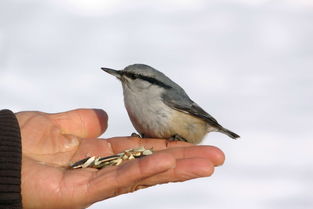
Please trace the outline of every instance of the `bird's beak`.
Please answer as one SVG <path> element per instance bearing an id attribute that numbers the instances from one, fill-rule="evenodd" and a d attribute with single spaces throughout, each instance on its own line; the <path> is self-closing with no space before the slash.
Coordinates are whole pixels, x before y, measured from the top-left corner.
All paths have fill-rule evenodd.
<path id="1" fill-rule="evenodd" d="M 101 69 L 106 72 L 114 76 L 119 79 L 121 79 L 121 72 L 117 70 L 109 69 L 111 68 L 106 68 L 102 67 Z"/>

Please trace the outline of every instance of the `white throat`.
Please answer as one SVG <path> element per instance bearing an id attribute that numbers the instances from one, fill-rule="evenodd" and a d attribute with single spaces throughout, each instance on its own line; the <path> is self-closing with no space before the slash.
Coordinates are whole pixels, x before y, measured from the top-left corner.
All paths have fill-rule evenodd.
<path id="1" fill-rule="evenodd" d="M 163 103 L 161 96 L 164 89 L 158 86 L 151 85 L 146 88 L 137 89 L 129 88 L 128 84 L 123 84 L 124 101 L 126 109 L 133 124 L 136 129 L 140 134 L 144 134 L 148 137 L 155 137 L 163 133 L 163 130 L 167 129 L 167 125 L 170 119 L 173 110 Z"/>

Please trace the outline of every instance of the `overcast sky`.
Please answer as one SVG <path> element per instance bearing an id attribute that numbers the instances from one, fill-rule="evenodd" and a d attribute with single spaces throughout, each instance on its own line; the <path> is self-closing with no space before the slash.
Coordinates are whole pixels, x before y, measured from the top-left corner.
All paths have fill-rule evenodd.
<path id="1" fill-rule="evenodd" d="M 137 63 L 148 64 L 163 72 L 183 87 L 191 98 L 217 119 L 221 124 L 242 136 L 238 141 L 233 141 L 218 133 L 209 134 L 203 143 L 218 146 L 225 152 L 227 159 L 225 165 L 216 169 L 214 176 L 188 182 L 164 185 L 155 187 L 103 201 L 94 205 L 90 208 L 168 208 L 258 209 L 313 209 L 313 144 L 312 140 L 313 108 L 312 99 L 313 77 L 313 3 L 309 0 L 218 0 L 214 1 L 195 0 L 153 1 L 47 0 L 0 0 L 0 108 L 7 108 L 14 111 L 37 110 L 48 112 L 58 112 L 81 107 L 105 109 L 109 115 L 109 127 L 103 137 L 127 135 L 134 131 L 123 106 L 122 89 L 119 81 L 101 71 L 100 66 L 121 69 L 130 64 Z"/>

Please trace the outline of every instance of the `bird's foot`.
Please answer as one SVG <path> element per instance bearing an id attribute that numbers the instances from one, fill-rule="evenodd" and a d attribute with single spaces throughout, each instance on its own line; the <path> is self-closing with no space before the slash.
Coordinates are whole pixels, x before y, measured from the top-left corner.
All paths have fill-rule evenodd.
<path id="1" fill-rule="evenodd" d="M 169 138 L 170 141 L 179 141 L 188 142 L 188 140 L 176 134 Z"/>
<path id="2" fill-rule="evenodd" d="M 142 134 L 138 134 L 134 132 L 131 134 L 131 137 L 144 138 L 144 135 Z"/>

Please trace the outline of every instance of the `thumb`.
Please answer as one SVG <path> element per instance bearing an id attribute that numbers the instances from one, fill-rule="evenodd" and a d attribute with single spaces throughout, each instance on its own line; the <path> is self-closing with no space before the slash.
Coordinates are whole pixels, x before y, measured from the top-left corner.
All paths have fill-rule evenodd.
<path id="1" fill-rule="evenodd" d="M 63 134 L 69 134 L 77 136 L 83 138 L 94 138 L 100 136 L 107 128 L 108 115 L 104 110 L 98 109 L 75 109 L 77 110 L 66 111 L 68 112 L 49 114 L 50 119 L 57 125 L 61 128 Z"/>

